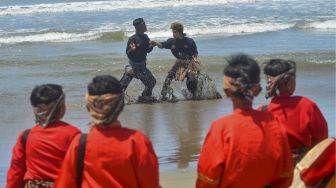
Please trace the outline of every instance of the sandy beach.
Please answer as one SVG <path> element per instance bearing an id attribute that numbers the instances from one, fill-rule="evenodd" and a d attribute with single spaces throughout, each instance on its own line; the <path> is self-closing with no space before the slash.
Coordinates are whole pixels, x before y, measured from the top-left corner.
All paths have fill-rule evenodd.
<path id="1" fill-rule="evenodd" d="M 87 132 L 90 119 L 85 106 L 84 97 L 87 85 L 95 75 L 110 74 L 120 79 L 128 62 L 125 50 L 128 37 L 134 34 L 133 19 L 143 17 L 147 23 L 148 35 L 152 40 L 163 41 L 172 36 L 170 26 L 172 22 L 178 21 L 184 24 L 187 35 L 195 40 L 204 71 L 209 75 L 216 85 L 218 91 L 223 95 L 222 83 L 223 69 L 227 57 L 236 53 L 243 52 L 255 57 L 260 64 L 271 58 L 291 59 L 298 63 L 296 95 L 306 96 L 317 103 L 328 123 L 330 137 L 335 137 L 335 55 L 335 2 L 330 0 L 293 0 L 289 1 L 267 0 L 250 1 L 246 0 L 218 0 L 214 1 L 194 0 L 143 0 L 139 1 L 129 0 L 88 1 L 64 0 L 2 0 L 0 4 L 0 84 L 0 115 L 2 122 L 0 126 L 0 187 L 4 187 L 8 167 L 10 163 L 12 148 L 20 132 L 34 125 L 33 113 L 28 99 L 33 86 L 46 83 L 54 83 L 62 85 L 66 95 L 67 110 L 64 120 Z M 195 187 L 197 163 L 204 139 L 213 120 L 232 112 L 231 102 L 225 98 L 217 100 L 185 101 L 181 91 L 186 88 L 185 83 L 173 81 L 172 85 L 174 92 L 181 101 L 174 103 L 138 104 L 126 105 L 120 119 L 123 126 L 139 130 L 149 137 L 152 142 L 159 161 L 162 187 L 175 188 Z M 164 79 L 175 60 L 170 51 L 156 48 L 147 57 L 147 65 L 157 80 L 153 95 L 159 98 Z M 134 79 L 126 90 L 127 95 L 136 99 L 144 87 L 139 80 Z M 260 79 L 264 90 L 254 101 L 255 108 L 268 103 L 265 97 L 265 80 L 263 74 Z"/>
<path id="2" fill-rule="evenodd" d="M 181 171 L 171 172 L 164 172 L 160 174 L 160 183 L 163 188 L 190 188 L 195 187 L 196 177 L 197 177 L 196 172 L 196 170 L 192 171 L 188 170 L 187 171 L 183 171 L 179 170 Z"/>
<path id="3" fill-rule="evenodd" d="M 229 100 L 224 97 L 223 99 L 213 100 L 189 101 L 181 101 L 174 103 L 138 104 L 126 105 L 124 110 L 119 119 L 124 126 L 140 130 L 150 138 L 152 142 L 160 164 L 161 183 L 166 187 L 193 187 L 196 178 L 195 177 L 197 162 L 204 138 L 212 122 L 219 117 L 227 114 L 232 111 L 232 106 Z M 80 71 L 75 67 L 73 73 L 62 77 L 58 77 L 59 72 L 54 70 L 50 70 L 47 76 L 37 72 L 33 74 L 23 74 L 24 82 L 15 81 L 10 83 L 11 76 L 2 80 L 2 87 L 6 86 L 8 89 L 2 90 L 0 104 L 7 107 L 0 109 L 4 124 L 1 125 L 2 130 L 0 142 L 0 146 L 3 150 L 0 160 L 1 168 L 1 184 L 4 185 L 6 174 L 8 168 L 11 155 L 11 151 L 18 134 L 23 130 L 32 126 L 33 122 L 31 107 L 29 103 L 29 92 L 32 87 L 41 80 L 53 80 L 57 78 L 56 82 L 63 83 L 66 96 L 67 111 L 64 120 L 78 127 L 84 132 L 88 132 L 89 115 L 85 108 L 84 101 L 85 87 L 91 77 L 81 74 L 83 72 L 90 72 L 91 66 L 82 66 Z M 329 136 L 335 136 L 334 119 L 335 109 L 330 103 L 334 104 L 335 78 L 335 68 L 333 64 L 312 65 L 306 66 L 301 63 L 298 68 L 298 86 L 296 92 L 297 94 L 307 96 L 316 102 L 327 119 L 329 126 Z M 219 63 L 209 67 L 210 73 L 216 82 L 218 89 L 222 95 L 221 87 L 222 73 L 218 71 L 223 66 Z M 254 100 L 254 108 L 266 103 L 263 92 Z M 135 80 L 131 85 L 129 92 L 141 91 L 142 87 L 139 81 Z M 109 64 L 100 64 L 101 74 L 108 73 Z M 62 69 L 63 64 L 53 64 L 52 66 L 58 70 Z M 34 71 L 30 66 L 25 65 L 27 71 Z M 179 88 L 183 84 L 175 84 L 174 87 Z M 159 91 L 160 87 L 155 88 L 156 96 Z M 160 77 L 158 84 L 161 84 L 163 79 Z M 9 69 L 10 65 L 7 67 L 3 66 L 4 69 Z M 16 118 L 19 113 L 21 118 Z M 262 85 L 265 81 L 262 77 Z"/>

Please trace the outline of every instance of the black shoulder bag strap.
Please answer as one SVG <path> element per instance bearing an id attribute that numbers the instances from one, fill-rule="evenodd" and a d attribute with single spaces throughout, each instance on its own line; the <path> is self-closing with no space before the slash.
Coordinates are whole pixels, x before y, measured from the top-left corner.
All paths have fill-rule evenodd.
<path id="1" fill-rule="evenodd" d="M 267 110 L 267 106 L 269 105 L 264 105 L 260 108 L 262 108 L 262 111 L 266 112 Z"/>
<path id="2" fill-rule="evenodd" d="M 87 134 L 82 134 L 80 137 L 78 150 L 77 161 L 77 167 L 76 171 L 77 177 L 76 181 L 77 185 L 77 188 L 81 188 L 83 174 L 84 164 L 85 150 L 86 146 L 86 142 Z"/>
<path id="3" fill-rule="evenodd" d="M 25 154 L 26 152 L 26 145 L 28 137 L 30 130 L 31 129 L 26 129 L 24 132 L 22 137 L 21 138 L 21 142 L 23 146 Z"/>

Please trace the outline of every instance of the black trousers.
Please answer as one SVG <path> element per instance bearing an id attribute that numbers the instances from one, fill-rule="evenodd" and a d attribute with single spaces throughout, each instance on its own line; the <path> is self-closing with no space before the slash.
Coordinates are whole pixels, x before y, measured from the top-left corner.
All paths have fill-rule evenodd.
<path id="1" fill-rule="evenodd" d="M 126 89 L 132 80 L 133 78 L 140 79 L 143 84 L 145 85 L 145 89 L 143 91 L 141 95 L 144 96 L 152 96 L 152 91 L 156 83 L 156 79 L 155 78 L 149 69 L 147 69 L 145 60 L 144 62 L 130 62 L 133 72 L 133 74 L 130 74 L 126 72 L 124 74 L 120 81 L 121 84 L 124 90 L 126 90 Z"/>

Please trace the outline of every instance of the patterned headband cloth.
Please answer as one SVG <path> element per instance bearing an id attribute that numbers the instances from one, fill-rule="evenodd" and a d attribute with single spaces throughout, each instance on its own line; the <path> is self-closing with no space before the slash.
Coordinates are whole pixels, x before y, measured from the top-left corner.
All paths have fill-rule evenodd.
<path id="1" fill-rule="evenodd" d="M 294 78 L 295 78 L 295 74 L 296 70 L 295 67 L 293 67 L 286 72 L 285 72 L 276 76 L 274 76 L 266 75 L 267 86 L 266 89 L 266 99 L 270 98 L 271 97 L 278 96 L 279 94 L 279 86 L 283 84 L 283 83 L 287 83 L 290 80 Z"/>
<path id="2" fill-rule="evenodd" d="M 247 84 L 243 83 L 242 78 L 234 78 L 227 76 L 225 76 L 224 79 L 224 88 L 225 90 L 228 89 L 234 93 L 236 92 L 240 92 L 243 94 L 244 98 L 252 102 L 253 99 L 255 95 L 253 91 L 254 91 L 254 89 L 258 87 L 258 89 L 260 88 L 260 84 L 258 83 L 253 83 Z"/>
<path id="3" fill-rule="evenodd" d="M 93 95 L 89 95 L 87 92 L 86 97 L 86 106 L 88 110 L 91 115 L 92 123 L 96 125 L 108 124 L 117 120 L 117 117 L 119 113 L 122 109 L 124 105 L 124 95 L 123 93 L 115 94 Z"/>
<path id="4" fill-rule="evenodd" d="M 40 104 L 36 106 L 33 108 L 35 116 L 35 121 L 37 124 L 42 126 L 45 127 L 50 123 L 51 123 L 56 120 L 55 113 L 56 113 L 56 109 L 63 104 L 64 104 L 65 100 L 65 95 L 62 93 L 60 97 L 55 101 L 48 104 Z"/>

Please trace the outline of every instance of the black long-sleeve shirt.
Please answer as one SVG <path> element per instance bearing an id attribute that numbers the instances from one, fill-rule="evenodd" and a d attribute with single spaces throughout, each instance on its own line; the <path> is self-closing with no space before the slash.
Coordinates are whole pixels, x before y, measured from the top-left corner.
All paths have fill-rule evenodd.
<path id="1" fill-rule="evenodd" d="M 180 59 L 190 59 L 194 56 L 197 56 L 198 54 L 197 47 L 193 39 L 192 38 L 184 37 L 182 39 L 178 39 L 170 38 L 166 41 L 161 43 L 162 44 L 162 48 L 169 49 L 171 49 L 172 54 L 177 58 Z"/>
<path id="2" fill-rule="evenodd" d="M 147 53 L 151 52 L 153 49 L 153 47 L 149 45 L 149 41 L 150 41 L 149 37 L 145 34 L 141 35 L 137 34 L 135 34 L 130 37 L 127 43 L 126 53 L 128 57 L 131 61 L 138 62 L 145 61 L 146 59 Z M 136 48 L 133 52 L 131 49 L 130 45 L 132 42 L 136 45 Z"/>

